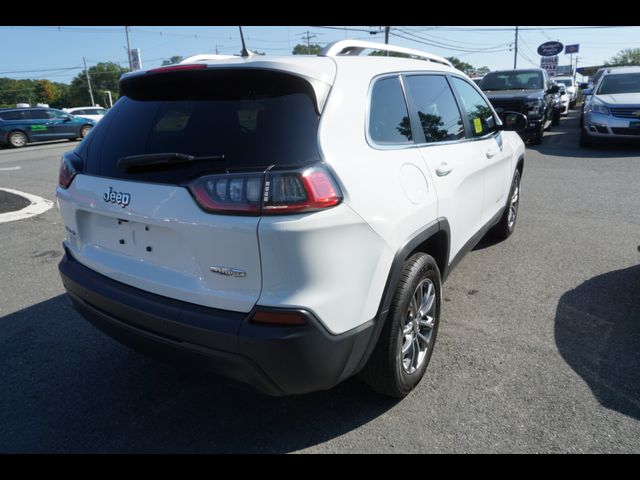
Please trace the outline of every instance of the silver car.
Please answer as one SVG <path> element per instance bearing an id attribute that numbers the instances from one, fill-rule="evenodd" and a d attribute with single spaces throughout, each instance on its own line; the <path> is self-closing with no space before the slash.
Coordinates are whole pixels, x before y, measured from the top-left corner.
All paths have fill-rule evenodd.
<path id="1" fill-rule="evenodd" d="M 583 124 L 581 130 L 580 145 L 584 147 L 590 146 L 595 142 L 616 141 L 614 142 L 632 141 L 640 143 L 640 67 L 622 67 L 605 71 L 602 77 L 595 87 L 591 98 L 585 109 Z"/>

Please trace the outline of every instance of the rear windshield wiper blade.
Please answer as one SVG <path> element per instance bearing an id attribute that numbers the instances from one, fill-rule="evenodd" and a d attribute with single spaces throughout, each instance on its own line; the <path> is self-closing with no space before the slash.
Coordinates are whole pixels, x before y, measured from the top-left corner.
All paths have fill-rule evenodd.
<path id="1" fill-rule="evenodd" d="M 126 170 L 135 167 L 144 167 L 158 165 L 165 165 L 186 164 L 204 161 L 209 161 L 224 160 L 225 156 L 223 154 L 219 155 L 203 156 L 195 156 L 177 152 L 170 153 L 155 153 L 127 156 L 119 159 L 117 163 L 118 168 Z"/>

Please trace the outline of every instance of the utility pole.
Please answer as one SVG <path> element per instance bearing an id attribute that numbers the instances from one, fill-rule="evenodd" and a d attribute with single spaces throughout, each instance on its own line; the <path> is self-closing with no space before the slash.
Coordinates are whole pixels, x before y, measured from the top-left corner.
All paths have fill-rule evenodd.
<path id="1" fill-rule="evenodd" d="M 310 48 L 310 39 L 316 37 L 316 35 L 311 35 L 309 31 L 306 31 L 306 37 L 308 52 L 309 55 L 311 55 Z M 303 36 L 304 38 L 304 35 Z"/>
<path id="2" fill-rule="evenodd" d="M 389 40 L 390 26 L 385 26 L 385 44 L 388 44 L 389 42 Z"/>
<path id="3" fill-rule="evenodd" d="M 108 102 L 110 107 L 113 107 L 113 104 L 111 91 L 108 91 L 107 89 L 106 93 L 108 94 L 108 98 L 109 102 Z"/>
<path id="4" fill-rule="evenodd" d="M 133 67 L 132 63 L 131 52 L 129 36 L 129 27 L 125 25 L 125 30 L 127 45 L 127 54 L 129 63 L 129 67 L 130 71 L 133 71 Z"/>
<path id="5" fill-rule="evenodd" d="M 86 78 L 87 78 L 89 92 L 91 100 L 91 106 L 94 106 L 95 104 L 94 98 L 91 85 L 90 76 L 87 68 L 86 61 L 85 57 L 83 57 L 83 61 L 85 69 Z"/>
<path id="6" fill-rule="evenodd" d="M 518 26 L 516 26 L 515 29 L 515 43 L 514 62 L 514 67 L 512 68 L 516 69 L 517 68 L 517 64 L 518 44 Z"/>

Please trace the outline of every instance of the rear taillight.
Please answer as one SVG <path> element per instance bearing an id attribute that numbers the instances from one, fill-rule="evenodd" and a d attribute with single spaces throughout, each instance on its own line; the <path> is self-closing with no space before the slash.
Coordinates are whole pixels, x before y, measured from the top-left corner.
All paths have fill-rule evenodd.
<path id="1" fill-rule="evenodd" d="M 59 172 L 59 186 L 64 189 L 68 188 L 72 182 L 77 172 L 69 160 L 63 156 L 61 160 Z"/>
<path id="2" fill-rule="evenodd" d="M 342 200 L 342 194 L 337 184 L 327 169 L 321 166 L 315 166 L 304 169 L 281 171 L 271 170 L 266 173 L 236 173 L 209 175 L 197 179 L 188 185 L 200 208 L 210 213 L 263 215 L 273 215 L 316 211 L 338 205 Z"/>

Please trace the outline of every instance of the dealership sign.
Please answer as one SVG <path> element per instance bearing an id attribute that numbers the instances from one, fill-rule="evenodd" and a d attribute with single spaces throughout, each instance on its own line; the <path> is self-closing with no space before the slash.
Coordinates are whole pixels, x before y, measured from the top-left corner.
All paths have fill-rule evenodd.
<path id="1" fill-rule="evenodd" d="M 565 54 L 579 53 L 579 44 L 574 44 L 572 45 L 566 45 L 565 48 Z"/>
<path id="2" fill-rule="evenodd" d="M 542 57 L 541 60 L 541 65 L 540 63 L 541 68 L 546 70 L 550 76 L 554 76 L 557 74 L 558 66 L 558 55 L 550 57 Z"/>
<path id="3" fill-rule="evenodd" d="M 547 57 L 551 57 L 557 55 L 563 51 L 564 45 L 560 42 L 555 41 L 551 41 L 542 44 L 538 47 L 537 52 L 540 56 Z"/>

